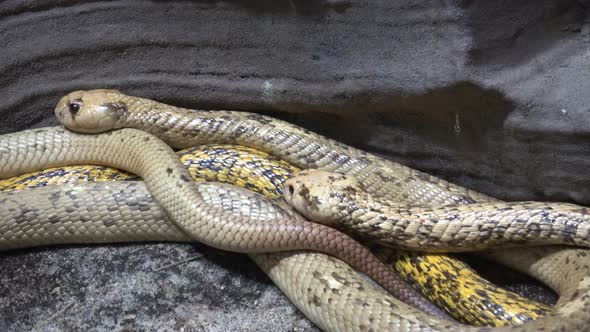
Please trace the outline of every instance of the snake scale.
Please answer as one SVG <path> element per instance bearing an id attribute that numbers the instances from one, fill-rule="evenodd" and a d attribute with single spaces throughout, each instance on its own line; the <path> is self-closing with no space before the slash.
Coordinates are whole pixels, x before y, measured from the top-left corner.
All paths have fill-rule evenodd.
<path id="1" fill-rule="evenodd" d="M 221 199 L 217 204 L 206 204 L 213 197 L 220 197 L 221 193 L 214 193 L 215 187 L 194 184 L 189 174 L 172 150 L 163 142 L 150 134 L 134 129 L 124 129 L 97 135 L 76 134 L 58 127 L 33 130 L 26 134 L 6 135 L 0 142 L 0 178 L 19 175 L 22 170 L 34 171 L 53 166 L 61 166 L 65 164 L 91 164 L 106 165 L 125 170 L 142 177 L 150 192 L 166 212 L 192 239 L 216 248 L 238 252 L 251 253 L 308 250 L 323 252 L 339 258 L 361 271 L 398 298 L 425 311 L 444 318 L 450 319 L 447 315 L 407 284 L 386 266 L 364 246 L 345 234 L 327 226 L 285 216 L 273 218 L 268 216 L 272 223 L 262 218 L 231 215 Z M 266 200 L 264 196 L 240 188 L 244 193 L 231 203 L 240 205 L 257 204 Z M 61 141 L 61 145 L 48 147 L 48 141 Z M 266 210 L 260 210 L 262 216 Z"/>
<path id="2" fill-rule="evenodd" d="M 516 294 L 495 286 L 479 276 L 463 262 L 444 255 L 425 255 L 407 252 L 391 252 L 385 257 L 397 271 L 419 287 L 427 297 L 456 318 L 469 323 L 489 325 L 499 325 L 522 322 L 540 317 L 549 311 L 548 307 L 522 298 Z M 299 169 L 259 151 L 239 146 L 217 145 L 206 145 L 176 152 L 195 182 L 205 180 L 234 184 L 261 193 L 270 198 L 277 199 L 282 198 L 282 187 L 285 180 L 299 173 Z M 73 202 L 67 199 L 71 195 L 62 195 L 63 199 L 48 200 L 48 196 L 76 189 L 77 210 L 81 212 L 98 209 L 81 206 L 81 202 L 98 202 L 105 206 L 121 206 L 131 210 L 146 209 L 153 200 L 149 193 L 142 193 L 139 187 L 118 189 L 114 187 L 94 186 L 86 190 L 70 186 L 59 189 L 54 188 L 30 191 L 8 198 L 13 210 L 6 214 L 21 215 L 20 211 L 35 211 L 58 214 L 56 210 L 69 208 Z M 0 191 L 5 192 L 82 182 L 107 181 L 126 181 L 139 180 L 137 176 L 106 167 L 84 165 L 53 168 L 0 181 Z M 111 221 L 101 227 L 113 234 L 123 226 L 126 218 L 115 218 L 112 214 L 99 218 L 95 212 L 91 218 Z M 83 243 L 106 238 L 99 231 L 83 237 L 59 238 L 44 237 L 44 241 L 78 242 Z M 0 241 L 0 246 L 6 248 L 40 245 L 38 241 L 26 241 L 33 238 L 29 236 L 15 239 L 10 243 Z M 109 242 L 145 239 L 144 232 L 139 231 L 132 235 L 118 234 L 116 238 L 109 236 Z M 159 239 L 156 233 L 146 238 L 150 240 L 182 240 L 168 237 L 175 232 L 164 231 L 159 227 L 163 234 Z M 158 225 L 151 219 L 159 219 L 149 214 L 149 220 L 135 221 L 134 225 Z M 35 218 L 30 218 L 26 221 L 42 226 L 48 223 Z M 60 222 L 49 224 L 55 228 L 64 227 L 60 217 Z M 23 226 L 14 224 L 15 230 L 1 232 L 6 234 L 15 232 Z M 81 224 L 79 228 L 89 228 L 88 224 Z M 67 228 L 73 228 L 71 222 Z M 47 233 L 53 232 L 46 228 Z M 64 216 L 71 217 L 71 213 Z"/>
<path id="3" fill-rule="evenodd" d="M 87 93 L 79 92 L 64 98 L 56 110 L 60 119 L 70 115 L 74 126 L 89 123 L 89 127 L 77 128 L 88 130 L 97 124 L 110 125 L 112 129 L 124 126 L 139 126 L 159 136 L 169 143 L 184 142 L 190 146 L 204 139 L 211 142 L 240 144 L 271 152 L 288 161 L 305 168 L 318 168 L 350 174 L 360 179 L 371 194 L 404 203 L 442 205 L 491 200 L 487 197 L 343 145 L 306 131 L 269 118 L 250 114 L 226 112 L 191 112 L 139 98 L 125 96 L 113 91 L 100 90 Z M 390 326 L 402 331 L 421 330 L 469 330 L 473 328 L 438 320 L 411 309 L 379 292 L 375 293 L 362 287 L 354 289 L 354 285 L 363 285 L 363 281 L 353 277 L 331 284 L 322 278 L 338 272 L 337 262 L 320 266 L 308 262 L 307 268 L 317 268 L 312 275 L 299 275 L 280 262 L 274 264 L 271 268 L 281 267 L 273 277 L 273 271 L 269 271 L 271 276 L 299 307 L 323 328 L 335 330 L 380 330 Z M 519 250 L 520 255 L 503 255 L 502 260 L 528 272 L 555 288 L 561 296 L 556 308 L 545 318 L 510 329 L 534 331 L 543 326 L 544 330 L 583 329 L 588 321 L 588 289 L 590 285 L 588 274 L 588 257 L 583 249 L 551 249 Z M 344 303 L 344 310 L 331 310 L 329 303 Z M 86 117 L 77 111 L 84 106 L 94 110 Z M 328 299 L 317 290 L 336 290 Z M 307 291 L 297 292 L 301 281 L 307 286 Z M 348 300 L 335 295 L 344 293 L 348 295 Z M 59 158 L 82 158 L 75 156 L 67 155 Z M 352 287 L 337 288 L 337 283 Z M 49 145 L 68 143 L 51 141 Z M 362 311 L 364 315 L 353 315 Z M 297 264 L 297 259 L 289 262 Z"/>
<path id="4" fill-rule="evenodd" d="M 451 205 L 442 207 L 405 206 L 367 194 L 361 183 L 346 175 L 316 170 L 305 170 L 296 177 L 286 181 L 285 185 L 288 189 L 285 194 L 285 200 L 312 221 L 343 228 L 353 232 L 357 232 L 370 239 L 386 246 L 429 252 L 457 252 L 520 246 L 549 245 L 567 245 L 590 247 L 590 209 L 572 204 L 536 202 L 517 202 L 501 203 L 493 202 Z"/>

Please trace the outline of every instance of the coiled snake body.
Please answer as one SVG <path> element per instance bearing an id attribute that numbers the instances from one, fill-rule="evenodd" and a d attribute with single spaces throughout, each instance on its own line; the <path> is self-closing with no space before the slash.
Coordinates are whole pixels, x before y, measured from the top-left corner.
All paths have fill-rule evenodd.
<path id="1" fill-rule="evenodd" d="M 286 181 L 287 190 L 284 199 L 311 220 L 321 223 L 338 226 L 363 235 L 386 246 L 430 252 L 459 252 L 506 247 L 560 244 L 590 247 L 590 209 L 571 204 L 532 202 L 517 202 L 501 203 L 493 202 L 453 205 L 441 207 L 412 207 L 402 206 L 394 202 L 373 197 L 365 192 L 361 183 L 346 175 L 316 170 L 307 170 Z"/>
<path id="2" fill-rule="evenodd" d="M 3 208 L 6 214 L 16 216 L 29 215 L 25 222 L 7 223 L 9 227 L 0 233 L 11 234 L 23 229 L 23 224 L 34 224 L 41 229 L 34 232 L 22 232 L 20 237 L 6 236 L 7 241 L 0 240 L 0 247 L 8 248 L 63 243 L 111 242 L 141 240 L 184 240 L 179 236 L 174 237 L 176 233 L 160 226 L 162 213 L 153 215 L 162 210 L 158 207 L 150 208 L 155 202 L 143 186 L 129 185 L 74 186 L 54 187 L 57 185 L 101 181 L 128 181 L 139 180 L 136 176 L 106 167 L 85 165 L 53 168 L 0 181 L 0 192 L 5 192 L 29 189 L 26 193 L 10 194 L 0 194 L 0 200 L 5 197 Z M 391 261 L 394 268 L 420 287 L 422 292 L 456 318 L 466 322 L 489 325 L 524 322 L 542 316 L 550 311 L 548 307 L 529 301 L 495 286 L 479 276 L 465 264 L 458 260 L 442 255 L 421 255 L 417 253 L 391 252 L 385 257 Z M 263 194 L 274 199 L 281 198 L 283 182 L 300 171 L 296 167 L 258 151 L 240 146 L 206 145 L 176 152 L 195 181 L 207 180 L 234 184 Z M 83 223 L 71 218 L 83 220 L 102 220 L 98 227 L 94 224 Z M 110 214 L 103 216 L 96 211 L 111 210 Z M 58 237 L 42 236 L 46 234 L 62 234 Z M 256 211 L 249 203 L 246 211 Z M 254 256 L 256 261 L 264 261 L 264 257 Z M 121 230 L 136 229 L 135 233 L 125 232 Z M 133 222 L 125 226 L 132 215 Z M 112 215 L 121 210 L 122 216 Z M 75 195 L 65 193 L 75 190 Z M 241 206 L 238 211 L 244 213 Z"/>
<path id="3" fill-rule="evenodd" d="M 268 218 L 272 223 L 261 217 L 232 215 L 222 201 L 212 204 L 206 203 L 223 194 L 214 192 L 215 187 L 196 185 L 191 181 L 189 174 L 171 149 L 156 137 L 135 129 L 124 129 L 97 135 L 86 135 L 73 133 L 60 128 L 42 128 L 25 133 L 7 134 L 0 142 L 0 178 L 18 175 L 24 170 L 34 171 L 54 166 L 73 164 L 91 164 L 106 165 L 129 171 L 142 177 L 150 192 L 170 217 L 192 239 L 220 249 L 251 253 L 306 250 L 323 252 L 342 259 L 370 277 L 401 300 L 441 317 L 448 317 L 392 272 L 365 247 L 348 236 L 330 227 L 291 218 Z M 263 196 L 244 190 L 240 195 L 238 190 L 230 206 L 256 204 L 266 200 Z M 45 142 L 58 141 L 63 144 L 49 146 Z M 265 210 L 261 209 L 260 215 L 264 216 Z"/>
<path id="4" fill-rule="evenodd" d="M 219 142 L 244 144 L 272 152 L 277 151 L 279 156 L 302 167 L 320 168 L 354 175 L 362 181 L 373 195 L 397 200 L 404 203 L 443 205 L 457 203 L 470 203 L 476 200 L 487 200 L 486 196 L 475 193 L 393 163 L 385 161 L 302 130 L 265 117 L 228 113 L 203 114 L 197 113 L 182 117 L 182 110 L 153 102 L 122 95 L 112 91 L 97 91 L 86 94 L 78 92 L 63 99 L 56 112 L 62 121 L 70 117 L 74 126 L 87 123 L 113 126 L 109 129 L 125 126 L 143 126 L 171 143 L 175 140 L 186 141 L 188 145 L 194 145 L 204 138 Z M 314 275 L 313 280 L 297 279 L 284 273 L 287 269 L 278 274 L 277 280 L 283 278 L 290 280 L 281 287 L 289 294 L 297 294 L 290 297 L 302 310 L 316 312 L 320 326 L 330 329 L 339 329 L 333 317 L 344 318 L 343 329 L 372 329 L 381 330 L 393 323 L 399 330 L 426 330 L 471 329 L 432 318 L 398 305 L 370 291 L 354 292 L 354 301 L 357 306 L 342 298 L 323 299 L 316 290 L 334 289 L 334 285 L 327 284 L 321 272 L 336 271 L 336 265 L 320 267 L 322 271 Z M 560 301 L 554 311 L 545 318 L 513 329 L 518 330 L 535 330 L 543 324 L 545 330 L 582 329 L 588 321 L 588 289 L 590 285 L 586 252 L 582 250 L 532 250 L 536 255 L 523 255 L 523 250 L 514 265 L 524 266 L 528 271 L 557 289 L 561 295 Z M 353 317 L 359 305 L 370 312 L 369 316 L 361 315 L 363 322 L 349 322 L 345 317 Z M 81 106 L 97 107 L 98 111 L 89 119 L 77 112 Z M 327 303 L 344 300 L 345 316 L 330 309 Z M 552 267 L 567 270 L 567 278 L 554 276 Z M 307 283 L 308 292 L 298 292 L 294 289 L 302 280 Z M 343 283 L 348 286 L 363 283 L 353 278 Z M 81 156 L 65 156 L 78 158 L 78 162 L 89 163 Z M 162 116 L 158 117 L 155 110 L 164 111 Z M 504 262 L 510 261 L 511 257 L 503 257 Z M 191 140 L 186 137 L 197 137 Z"/>

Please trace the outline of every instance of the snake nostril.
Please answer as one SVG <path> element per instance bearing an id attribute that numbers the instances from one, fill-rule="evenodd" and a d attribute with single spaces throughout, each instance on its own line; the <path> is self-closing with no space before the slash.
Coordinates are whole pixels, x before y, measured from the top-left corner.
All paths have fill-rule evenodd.
<path id="1" fill-rule="evenodd" d="M 293 195 L 294 191 L 294 189 L 293 185 L 288 185 L 288 189 L 287 187 L 288 193 L 289 195 Z"/>

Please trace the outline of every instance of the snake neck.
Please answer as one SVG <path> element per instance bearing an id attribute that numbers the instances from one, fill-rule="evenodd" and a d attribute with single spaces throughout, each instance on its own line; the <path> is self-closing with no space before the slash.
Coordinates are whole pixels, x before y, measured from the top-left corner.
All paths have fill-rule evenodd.
<path id="1" fill-rule="evenodd" d="M 557 244 L 590 247 L 590 209 L 568 204 L 531 202 L 491 203 L 459 204 L 442 207 L 406 207 L 398 205 L 388 206 L 381 203 L 352 196 L 340 202 L 334 215 L 339 225 L 347 231 L 363 233 L 369 239 L 389 247 L 433 252 L 448 251 L 459 252 L 498 248 L 502 246 L 531 246 L 547 244 Z"/>
<path id="2" fill-rule="evenodd" d="M 157 136 L 176 149 L 181 149 L 204 144 L 238 144 L 266 152 L 303 169 L 320 169 L 353 175 L 365 184 L 366 190 L 376 196 L 398 200 L 404 203 L 423 197 L 424 203 L 439 205 L 462 203 L 471 203 L 467 189 L 463 194 L 442 188 L 443 181 L 431 176 L 378 157 L 283 121 L 271 118 L 260 114 L 243 112 L 194 110 L 176 107 L 150 100 L 131 96 L 122 95 L 119 100 L 127 109 L 117 124 L 120 127 L 129 127 L 147 131 Z"/>

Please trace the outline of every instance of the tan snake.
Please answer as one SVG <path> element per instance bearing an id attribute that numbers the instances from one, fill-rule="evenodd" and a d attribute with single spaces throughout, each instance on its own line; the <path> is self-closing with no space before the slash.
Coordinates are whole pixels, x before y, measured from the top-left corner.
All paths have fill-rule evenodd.
<path id="1" fill-rule="evenodd" d="M 56 115 L 72 129 L 89 132 L 126 127 L 136 127 L 156 134 L 169 144 L 178 148 L 199 144 L 205 141 L 209 143 L 233 143 L 247 146 L 271 153 L 302 168 L 318 168 L 353 175 L 362 182 L 366 190 L 374 196 L 415 205 L 444 205 L 462 203 L 472 203 L 476 200 L 493 200 L 485 196 L 388 161 L 328 139 L 308 131 L 271 118 L 255 114 L 231 112 L 197 112 L 170 106 L 145 99 L 127 96 L 113 90 L 96 90 L 85 92 L 75 92 L 63 98 L 56 107 Z M 548 318 L 555 325 L 568 314 L 576 318 L 569 326 L 583 325 L 590 321 L 588 314 L 590 299 L 578 300 L 587 307 L 578 307 L 574 310 L 576 299 L 588 291 L 590 277 L 586 277 L 582 270 L 590 268 L 577 256 L 565 259 L 568 264 L 579 264 L 569 274 L 579 279 L 563 288 L 557 289 L 561 296 L 559 304 L 570 296 L 575 298 L 568 303 L 569 312 L 555 310 Z M 89 112 L 79 112 L 82 108 Z M 544 279 L 542 275 L 537 275 L 540 279 Z"/>
<path id="2" fill-rule="evenodd" d="M 272 223 L 260 218 L 237 217 L 228 212 L 228 208 L 222 204 L 206 204 L 212 195 L 211 187 L 193 183 L 189 174 L 172 149 L 163 142 L 150 134 L 134 129 L 124 129 L 97 135 L 77 134 L 59 127 L 38 129 L 4 136 L 0 140 L 0 179 L 50 167 L 78 164 L 88 164 L 105 165 L 128 171 L 142 177 L 152 195 L 175 223 L 193 239 L 213 247 L 236 252 L 251 253 L 308 250 L 323 252 L 342 259 L 367 275 L 401 300 L 437 316 L 450 319 L 446 314 L 424 298 L 372 254 L 368 249 L 345 234 L 327 226 L 286 217 L 280 219 L 274 218 Z M 235 204 L 258 204 L 267 198 L 237 187 L 245 196 Z M 61 142 L 58 146 L 49 142 Z M 264 216 L 265 209 L 259 213 Z"/>
<path id="3" fill-rule="evenodd" d="M 536 202 L 493 202 L 450 205 L 442 207 L 405 206 L 367 194 L 361 183 L 353 177 L 337 173 L 318 170 L 305 170 L 285 182 L 286 189 L 284 195 L 287 202 L 310 220 L 333 226 L 338 226 L 351 232 L 361 234 L 371 240 L 390 247 L 429 252 L 459 252 L 508 247 L 544 245 L 569 245 L 590 247 L 590 209 L 572 204 Z"/>
<path id="4" fill-rule="evenodd" d="M 202 136 L 188 144 L 196 144 L 197 139 L 210 138 L 214 141 L 239 143 L 255 147 L 272 153 L 278 147 L 278 154 L 283 158 L 302 166 L 310 166 L 350 173 L 367 180 L 368 190 L 374 194 L 393 198 L 397 197 L 403 202 L 421 204 L 447 204 L 459 202 L 469 202 L 486 197 L 401 166 L 378 158 L 269 118 L 254 115 L 226 112 L 193 113 L 193 117 L 181 118 L 183 110 L 144 100 L 125 96 L 112 92 L 99 91 L 88 101 L 79 94 L 73 96 L 72 101 L 91 104 L 99 99 L 95 105 L 117 117 L 136 121 L 137 125 L 141 125 L 141 114 L 132 116 L 130 111 L 136 107 L 148 106 L 144 120 L 150 130 L 169 140 L 180 139 L 200 134 Z M 340 329 L 357 330 L 381 330 L 387 327 L 396 327 L 401 330 L 443 330 L 451 328 L 451 323 L 441 322 L 410 310 L 380 293 L 367 288 L 359 291 L 363 281 L 352 274 L 334 282 L 330 275 L 334 273 L 344 273 L 337 261 L 320 266 L 311 262 L 305 262 L 306 270 L 315 269 L 312 274 L 300 274 L 280 261 L 273 268 L 277 273 L 269 272 L 273 278 L 298 306 L 323 328 L 336 330 Z M 515 261 L 514 265 L 526 270 L 557 289 L 562 295 L 556 310 L 548 318 L 527 324 L 519 329 L 534 330 L 544 322 L 552 330 L 584 327 L 588 320 L 588 265 L 585 250 L 538 250 L 532 251 L 520 250 L 521 257 L 509 256 L 503 258 L 504 262 Z M 155 112 L 150 115 L 151 110 L 170 111 L 161 118 L 156 118 Z M 295 255 L 285 259 L 297 267 L 301 266 Z M 555 275 L 555 269 L 567 272 L 567 277 Z M 185 129 L 194 129 L 191 134 L 179 130 L 183 124 Z M 331 296 L 327 299 L 324 294 L 331 291 Z M 390 181 L 379 187 L 380 181 Z M 337 304 L 336 309 L 331 309 L 330 304 Z M 369 314 L 355 315 L 370 310 Z M 52 140 L 49 144 L 61 144 Z M 271 136 L 279 137 L 279 142 Z M 300 137 L 304 142 L 297 142 Z"/>
<path id="5" fill-rule="evenodd" d="M 17 248 L 64 243 L 88 243 L 146 241 L 191 241 L 188 236 L 167 219 L 167 215 L 149 193 L 143 183 L 129 182 L 51 186 L 2 194 L 2 206 L 0 218 L 14 217 L 9 210 L 28 211 L 29 215 L 24 232 L 22 223 L 1 223 L 2 234 L 19 234 L 9 239 L 0 238 L 2 249 Z M 486 331 L 493 329 L 481 328 L 470 328 L 434 320 L 386 294 L 375 289 L 343 263 L 323 254 L 307 253 L 250 254 L 257 263 L 306 315 L 324 330 L 339 331 L 395 330 L 399 328 L 403 331 L 430 331 L 461 330 Z M 233 211 L 243 216 L 256 216 L 261 208 L 276 216 L 300 217 L 279 205 L 262 203 L 256 206 L 249 204 Z M 234 191 L 233 187 L 212 184 L 206 184 L 214 194 L 208 204 L 217 204 L 221 201 L 240 200 L 243 193 Z M 555 258 L 568 259 L 559 249 L 544 248 L 538 255 L 544 252 L 548 256 L 538 262 L 542 268 L 554 266 L 567 266 L 563 261 L 553 262 Z M 549 282 L 563 280 L 564 284 L 552 284 L 559 289 L 568 289 L 567 279 L 553 271 L 543 271 L 544 280 Z M 512 259 L 513 263 L 523 264 L 528 260 Z M 504 257 L 504 262 L 511 262 L 509 253 Z M 568 322 L 566 326 L 577 326 L 573 322 Z M 531 265 L 530 271 L 535 272 L 536 267 Z M 528 259 L 534 264 L 533 255 Z M 268 220 L 268 214 L 262 218 Z M 549 258 L 549 262 L 541 263 Z"/>

